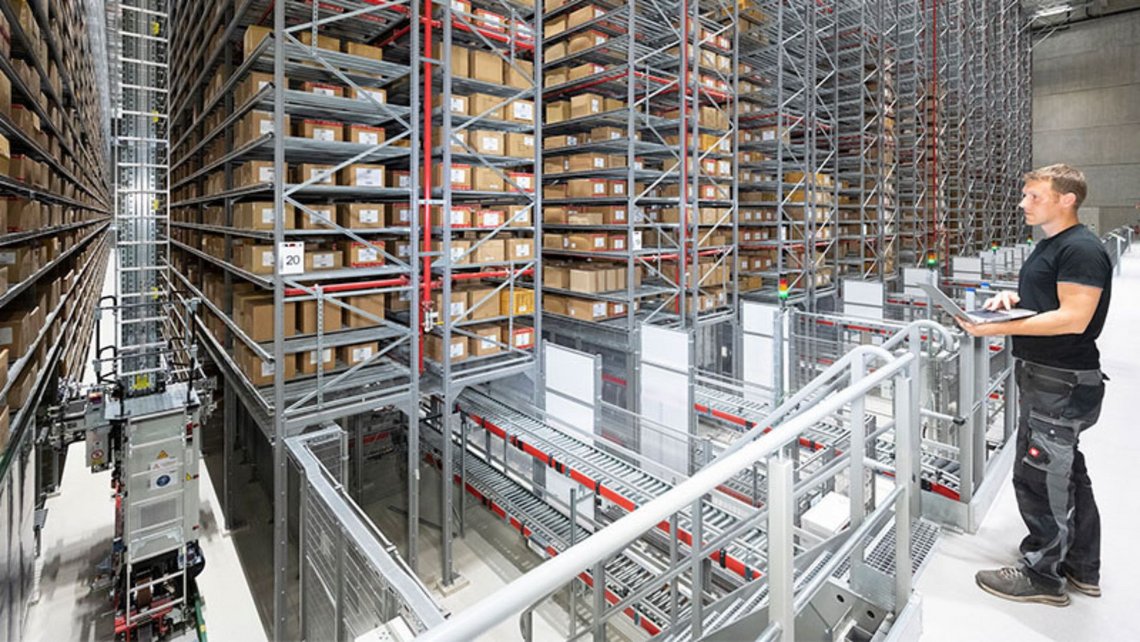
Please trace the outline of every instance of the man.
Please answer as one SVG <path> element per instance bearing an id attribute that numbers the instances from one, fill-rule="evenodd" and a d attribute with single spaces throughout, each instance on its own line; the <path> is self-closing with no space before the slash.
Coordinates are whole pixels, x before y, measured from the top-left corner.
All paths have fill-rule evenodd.
<path id="1" fill-rule="evenodd" d="M 1038 243 L 1020 270 L 1018 293 L 1004 292 L 986 302 L 985 307 L 992 310 L 1017 306 L 1040 312 L 1035 316 L 1002 323 L 975 325 L 959 319 L 964 330 L 974 336 L 1012 335 L 1019 399 L 1019 418 L 1013 480 L 1020 512 L 1029 532 L 1019 546 L 1023 556 L 1018 567 L 978 572 L 975 579 L 982 589 L 1009 600 L 1065 606 L 1070 602 L 1065 585 L 1093 597 L 1099 596 L 1099 515 L 1082 453 L 1077 449 L 1081 433 L 1097 422 L 1105 389 L 1096 342 L 1107 315 L 1111 293 L 1112 264 L 1098 237 L 1078 222 L 1078 209 L 1088 192 L 1083 172 L 1065 165 L 1053 165 L 1025 174 L 1021 206 L 1028 225 L 1039 226 L 1047 238 Z"/>

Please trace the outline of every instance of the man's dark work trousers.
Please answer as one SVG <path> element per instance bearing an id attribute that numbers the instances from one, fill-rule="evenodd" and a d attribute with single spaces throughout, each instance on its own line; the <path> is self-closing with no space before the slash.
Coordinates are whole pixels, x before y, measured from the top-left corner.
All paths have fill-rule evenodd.
<path id="1" fill-rule="evenodd" d="M 1098 583 L 1100 560 L 1100 520 L 1083 454 L 1078 449 L 1080 434 L 1098 421 L 1105 389 L 1105 378 L 1099 370 L 1065 370 L 1018 360 L 1016 374 L 1019 395 L 1019 419 L 1013 479 L 1018 506 L 1029 533 L 1020 546 L 1025 570 L 1033 581 L 1043 587 L 1056 590 L 1063 587 L 1065 570 L 1082 582 Z"/>

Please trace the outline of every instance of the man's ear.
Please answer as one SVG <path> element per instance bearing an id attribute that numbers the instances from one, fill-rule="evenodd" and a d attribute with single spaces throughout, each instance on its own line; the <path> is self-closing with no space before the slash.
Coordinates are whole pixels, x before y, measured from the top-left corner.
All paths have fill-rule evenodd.
<path id="1" fill-rule="evenodd" d="M 1076 195 L 1070 192 L 1061 194 L 1059 200 L 1060 204 L 1066 208 L 1071 209 L 1075 209 L 1076 205 Z"/>

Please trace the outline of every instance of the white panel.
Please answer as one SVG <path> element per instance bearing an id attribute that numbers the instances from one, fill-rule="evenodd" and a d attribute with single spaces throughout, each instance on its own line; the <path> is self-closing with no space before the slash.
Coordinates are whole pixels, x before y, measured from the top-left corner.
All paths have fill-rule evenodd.
<path id="1" fill-rule="evenodd" d="M 774 385 L 774 355 L 772 338 L 744 335 L 743 340 L 743 380 L 748 383 L 770 388 Z"/>
<path id="2" fill-rule="evenodd" d="M 594 432 L 595 423 L 593 408 L 547 390 L 545 397 L 545 406 L 547 414 L 551 417 L 558 420 L 568 430 L 577 434 L 584 439 L 590 440 Z"/>
<path id="3" fill-rule="evenodd" d="M 685 332 L 654 326 L 642 325 L 640 337 L 642 361 L 659 365 L 675 370 L 685 372 L 690 368 L 689 349 L 689 335 Z"/>
<path id="4" fill-rule="evenodd" d="M 687 473 L 689 464 L 688 438 L 689 422 L 693 404 L 689 397 L 688 372 L 674 372 L 642 362 L 641 403 L 642 414 L 646 419 L 661 425 L 641 429 L 641 455 L 675 470 Z"/>
<path id="5" fill-rule="evenodd" d="M 570 505 L 570 490 L 575 489 L 578 495 L 577 510 L 579 517 L 579 524 L 586 528 L 587 520 L 594 519 L 594 501 L 591 491 L 567 477 L 554 473 L 551 468 L 547 473 L 545 480 L 547 490 L 566 505 Z M 568 516 L 569 511 L 561 511 L 561 507 L 553 506 Z M 580 532 L 581 537 L 586 535 Z"/>
<path id="6" fill-rule="evenodd" d="M 844 303 L 844 315 L 858 318 L 883 320 L 883 308 L 879 306 L 868 306 Z"/>
<path id="7" fill-rule="evenodd" d="M 926 296 L 922 290 L 916 287 L 911 287 L 923 283 L 928 283 L 937 286 L 939 284 L 937 271 L 921 268 L 904 268 L 903 273 L 905 289 L 905 294 L 920 296 Z"/>
<path id="8" fill-rule="evenodd" d="M 778 314 L 779 307 L 751 302 L 744 302 L 742 306 L 742 328 L 745 333 L 761 334 L 767 336 L 773 336 L 775 332 L 775 320 Z"/>
<path id="9" fill-rule="evenodd" d="M 546 342 L 544 355 L 545 363 L 546 387 L 590 404 L 594 403 L 595 369 L 595 357 Z"/>
<path id="10" fill-rule="evenodd" d="M 952 261 L 952 267 L 954 276 L 958 278 L 971 279 L 975 279 L 980 277 L 982 270 L 981 259 L 976 257 L 954 257 Z"/>
<path id="11" fill-rule="evenodd" d="M 882 283 L 857 280 L 843 280 L 843 289 L 844 302 L 860 306 L 882 307 L 884 300 L 884 291 Z"/>

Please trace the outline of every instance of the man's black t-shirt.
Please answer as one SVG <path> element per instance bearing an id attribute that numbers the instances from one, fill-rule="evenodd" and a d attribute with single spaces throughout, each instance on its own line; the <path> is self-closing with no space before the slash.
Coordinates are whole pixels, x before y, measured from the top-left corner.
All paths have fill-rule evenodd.
<path id="1" fill-rule="evenodd" d="M 1111 293 L 1112 266 L 1109 256 L 1098 238 L 1083 225 L 1079 224 L 1039 242 L 1021 268 L 1019 279 L 1019 307 L 1040 312 L 1052 311 L 1060 307 L 1057 292 L 1057 283 L 1071 283 L 1101 288 L 1102 292 L 1093 317 L 1083 333 L 1051 336 L 1013 336 L 1013 355 L 1025 360 L 1053 367 L 1078 370 L 1100 369 L 1099 352 L 1095 343 L 1103 327 L 1108 311 Z"/>

